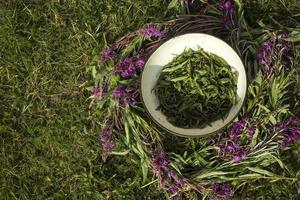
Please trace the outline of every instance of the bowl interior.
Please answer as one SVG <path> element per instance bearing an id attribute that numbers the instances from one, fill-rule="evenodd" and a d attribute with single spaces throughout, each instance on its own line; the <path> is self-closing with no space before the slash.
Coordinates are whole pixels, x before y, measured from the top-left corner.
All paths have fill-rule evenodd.
<path id="1" fill-rule="evenodd" d="M 175 37 L 169 40 L 163 44 L 151 55 L 146 64 L 142 75 L 141 88 L 142 98 L 147 111 L 156 123 L 168 131 L 175 134 L 183 136 L 197 136 L 206 135 L 218 131 L 235 119 L 240 110 L 243 105 L 243 102 L 246 96 L 247 84 L 246 72 L 243 64 L 237 53 L 225 42 L 213 36 L 205 34 L 195 33 L 191 34 L 187 34 Z M 217 55 L 225 59 L 228 64 L 238 72 L 238 80 L 237 87 L 238 103 L 233 106 L 229 112 L 229 114 L 223 121 L 222 119 L 212 122 L 211 126 L 207 126 L 201 129 L 194 128 L 188 129 L 177 127 L 168 122 L 165 115 L 159 110 L 156 110 L 160 102 L 152 90 L 155 86 L 159 77 L 163 67 L 170 62 L 171 62 L 174 57 L 182 53 L 186 49 L 196 49 L 199 47 L 203 48 L 206 51 Z"/>

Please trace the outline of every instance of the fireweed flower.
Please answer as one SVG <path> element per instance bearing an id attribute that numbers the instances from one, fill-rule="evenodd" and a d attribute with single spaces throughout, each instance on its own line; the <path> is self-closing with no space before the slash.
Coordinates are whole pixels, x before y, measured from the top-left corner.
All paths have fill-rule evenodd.
<path id="1" fill-rule="evenodd" d="M 144 58 L 140 55 L 136 56 L 138 57 L 127 57 L 123 60 L 118 63 L 117 66 L 117 70 L 123 78 L 128 78 L 132 77 L 138 72 L 144 69 L 145 62 Z"/>
<path id="2" fill-rule="evenodd" d="M 286 146 L 291 146 L 293 143 L 293 141 L 298 140 L 300 140 L 300 129 L 292 129 L 284 133 L 283 146 L 288 147 Z"/>
<path id="3" fill-rule="evenodd" d="M 138 57 L 135 62 L 135 65 L 136 69 L 141 70 L 143 70 L 145 65 L 145 61 L 142 57 Z"/>
<path id="4" fill-rule="evenodd" d="M 179 194 L 180 193 L 187 182 L 184 178 L 177 178 L 175 174 L 172 170 L 169 169 L 169 162 L 163 150 L 160 149 L 154 150 L 151 155 L 151 159 L 150 159 L 153 172 L 157 177 L 159 181 L 159 184 L 165 188 L 167 193 L 171 196 L 175 196 Z"/>
<path id="5" fill-rule="evenodd" d="M 286 62 L 282 59 L 282 55 L 286 53 L 289 49 L 290 48 L 290 44 L 284 40 L 288 35 L 288 34 L 284 32 L 276 36 L 275 33 L 272 33 L 271 37 L 266 41 L 263 44 L 258 54 L 258 61 L 263 73 L 268 76 L 272 75 L 274 73 L 275 69 L 275 62 L 277 59 L 281 59 L 281 64 L 285 64 Z"/>
<path id="6" fill-rule="evenodd" d="M 218 134 L 218 138 L 217 140 L 216 147 L 218 147 L 218 150 L 219 158 L 225 160 L 231 160 L 238 163 L 239 162 L 247 157 L 247 151 L 244 147 L 239 144 L 239 140 L 243 132 L 249 124 L 250 119 L 248 118 L 250 117 L 243 117 L 240 121 L 236 122 L 231 126 L 231 130 L 229 134 L 229 139 L 225 140 L 222 144 L 221 141 L 221 137 L 220 139 L 221 134 Z M 256 128 L 257 127 L 253 126 L 247 129 L 248 133 L 248 137 L 252 137 L 255 131 Z"/>
<path id="7" fill-rule="evenodd" d="M 92 91 L 93 95 L 97 98 L 99 98 L 101 93 L 100 90 L 100 88 L 98 86 L 94 85 L 92 89 Z"/>
<path id="8" fill-rule="evenodd" d="M 109 83 L 108 81 L 104 81 L 104 83 L 103 83 L 101 88 L 95 85 L 93 86 L 92 91 L 93 94 L 95 98 L 100 98 L 106 95 L 108 91 Z"/>
<path id="9" fill-rule="evenodd" d="M 229 185 L 225 184 L 218 183 L 214 183 L 211 185 L 211 189 L 213 193 L 213 194 L 211 198 L 212 199 L 216 200 L 219 199 L 230 199 L 232 195 L 232 191 Z"/>
<path id="10" fill-rule="evenodd" d="M 270 130 L 275 130 L 276 132 L 280 132 L 283 137 L 282 144 L 283 147 L 287 147 L 292 145 L 294 140 L 300 140 L 300 127 L 299 129 L 300 123 L 300 119 L 294 116 L 293 116 L 279 123 L 273 128 Z"/>
<path id="11" fill-rule="evenodd" d="M 232 141 L 236 141 L 243 131 L 247 124 L 249 120 L 249 118 L 247 117 L 245 117 L 240 120 L 240 121 L 233 123 L 230 134 L 230 138 Z"/>
<path id="12" fill-rule="evenodd" d="M 218 146 L 219 148 L 219 157 L 224 160 L 233 160 L 233 161 L 238 163 L 239 162 L 247 157 L 247 152 L 240 144 L 230 141 L 226 141 L 225 143 Z"/>
<path id="13" fill-rule="evenodd" d="M 101 55 L 101 59 L 103 62 L 107 62 L 106 61 L 115 59 L 116 55 L 116 52 L 110 47 L 108 46 L 102 51 Z"/>
<path id="14" fill-rule="evenodd" d="M 248 134 L 249 138 L 252 138 L 255 132 L 256 128 L 256 126 L 251 126 L 253 127 L 248 128 Z"/>
<path id="15" fill-rule="evenodd" d="M 122 94 L 124 94 L 127 87 L 125 86 L 120 86 L 119 88 L 113 91 L 113 95 L 116 97 L 120 97 L 124 95 Z"/>
<path id="16" fill-rule="evenodd" d="M 136 69 L 133 62 L 133 58 L 129 57 L 126 57 L 124 60 L 120 61 L 117 65 L 117 69 L 120 73 L 120 75 L 124 78 L 129 78 L 135 75 L 136 73 Z"/>
<path id="17" fill-rule="evenodd" d="M 222 0 L 214 6 L 223 13 L 222 14 L 221 20 L 224 25 L 227 29 L 229 29 L 233 28 L 234 24 L 234 18 L 236 10 L 234 4 L 232 0 Z"/>
<path id="18" fill-rule="evenodd" d="M 159 28 L 157 28 L 149 24 L 146 27 L 142 28 L 139 30 L 139 34 L 146 37 L 158 37 L 158 38 L 163 36 L 164 34 L 164 32 Z"/>
<path id="19" fill-rule="evenodd" d="M 169 165 L 169 161 L 168 161 L 164 152 L 165 151 L 159 150 L 155 150 L 157 151 L 153 151 L 151 157 L 152 167 L 155 173 L 161 173 L 159 172 L 163 169 L 165 170 L 167 169 Z M 169 176 L 172 176 L 172 174 L 170 173 L 171 175 Z"/>
<path id="20" fill-rule="evenodd" d="M 103 152 L 102 153 L 102 160 L 105 162 L 107 158 L 109 152 L 110 152 L 114 149 L 115 145 L 112 133 L 112 131 L 105 129 L 99 133 L 99 142 L 102 147 Z"/>
<path id="21" fill-rule="evenodd" d="M 135 106 L 136 102 L 136 99 L 138 95 L 138 85 L 136 84 L 131 85 L 133 86 L 121 86 L 117 89 L 113 91 L 113 95 L 119 99 L 119 103 L 121 107 L 131 106 Z"/>

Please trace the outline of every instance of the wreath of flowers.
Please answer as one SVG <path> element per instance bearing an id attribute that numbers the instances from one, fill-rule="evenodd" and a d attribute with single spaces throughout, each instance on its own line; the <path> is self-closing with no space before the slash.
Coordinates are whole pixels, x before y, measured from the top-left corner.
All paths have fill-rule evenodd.
<path id="1" fill-rule="evenodd" d="M 243 5 L 239 1 L 223 0 L 217 3 L 197 3 L 197 14 L 190 14 L 180 15 L 176 19 L 158 24 L 147 24 L 135 32 L 128 34 L 111 44 L 106 44 L 97 65 L 93 67 L 92 105 L 96 107 L 101 113 L 103 123 L 99 135 L 99 141 L 102 147 L 102 157 L 104 162 L 112 154 L 125 155 L 130 152 L 136 155 L 140 163 L 145 183 L 144 187 L 155 183 L 170 197 L 183 195 L 188 199 L 208 198 L 213 199 L 231 199 L 235 193 L 241 194 L 249 189 L 248 185 L 256 181 L 264 180 L 269 181 L 286 181 L 292 184 L 299 183 L 299 174 L 292 171 L 280 157 L 282 152 L 291 148 L 300 137 L 300 121 L 293 112 L 299 105 L 299 88 L 295 87 L 299 73 L 298 63 L 300 52 L 294 45 L 292 28 L 282 27 L 272 28 L 260 23 L 260 29 L 251 28 L 247 23 L 243 15 L 244 11 Z M 144 65 L 151 54 L 163 43 L 169 39 L 178 35 L 197 32 L 211 34 L 226 41 L 234 48 L 244 61 L 249 80 L 248 94 L 245 105 L 240 114 L 238 119 L 220 133 L 203 138 L 181 138 L 165 132 L 153 123 L 146 113 L 140 98 L 140 80 Z M 181 1 L 186 8 L 193 8 L 195 1 Z M 147 171 L 151 171 L 153 176 L 149 175 Z"/>

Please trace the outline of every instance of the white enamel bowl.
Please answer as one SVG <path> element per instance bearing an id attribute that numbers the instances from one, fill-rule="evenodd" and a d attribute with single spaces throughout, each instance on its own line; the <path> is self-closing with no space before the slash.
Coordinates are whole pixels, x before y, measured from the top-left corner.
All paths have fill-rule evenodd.
<path id="1" fill-rule="evenodd" d="M 242 61 L 236 52 L 225 42 L 213 36 L 205 34 L 195 33 L 187 34 L 175 37 L 169 40 L 163 44 L 151 55 L 146 64 L 142 75 L 141 84 L 141 92 L 144 105 L 148 113 L 157 124 L 167 131 L 177 135 L 189 137 L 198 136 L 202 136 L 217 132 L 232 122 L 237 116 L 243 105 L 243 103 L 246 97 L 247 85 L 247 79 L 245 69 Z M 157 109 L 159 105 L 159 101 L 152 89 L 155 87 L 163 67 L 170 62 L 177 55 L 181 54 L 186 49 L 196 49 L 199 47 L 203 48 L 205 51 L 216 54 L 226 60 L 231 67 L 238 72 L 238 80 L 237 87 L 238 103 L 233 106 L 230 111 L 228 116 L 224 120 L 220 119 L 216 121 L 212 122 L 211 126 L 207 126 L 198 130 L 197 128 L 188 129 L 177 127 L 168 122 L 165 115 L 161 111 Z"/>

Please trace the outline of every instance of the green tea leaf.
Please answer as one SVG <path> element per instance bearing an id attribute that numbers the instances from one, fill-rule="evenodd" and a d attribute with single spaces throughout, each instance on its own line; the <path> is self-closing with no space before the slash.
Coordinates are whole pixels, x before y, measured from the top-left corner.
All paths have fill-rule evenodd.
<path id="1" fill-rule="evenodd" d="M 224 59 L 214 54 L 209 53 L 200 48 L 197 50 L 187 49 L 181 54 L 177 56 L 163 68 L 160 76 L 156 85 L 153 89 L 160 102 L 160 106 L 158 107 L 166 116 L 169 122 L 176 126 L 186 128 L 195 128 L 204 127 L 211 124 L 211 122 L 220 119 L 225 119 L 233 105 L 237 103 L 237 81 L 238 75 L 228 64 Z"/>

